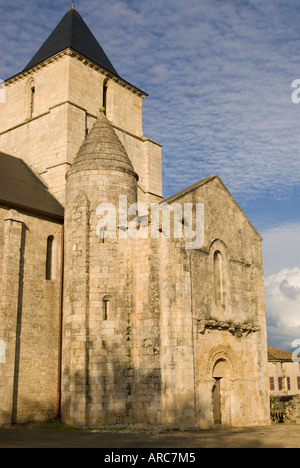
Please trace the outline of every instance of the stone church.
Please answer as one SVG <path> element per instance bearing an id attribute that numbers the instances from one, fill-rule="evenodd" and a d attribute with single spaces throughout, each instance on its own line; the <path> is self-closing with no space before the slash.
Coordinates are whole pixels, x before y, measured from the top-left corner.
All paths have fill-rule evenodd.
<path id="1" fill-rule="evenodd" d="M 5 81 L 6 100 L 0 107 L 0 425 L 61 417 L 66 424 L 88 427 L 111 425 L 144 425 L 187 428 L 205 428 L 218 424 L 237 426 L 269 424 L 268 371 L 261 238 L 217 175 L 208 177 L 165 200 L 162 193 L 161 146 L 142 134 L 142 101 L 148 94 L 121 78 L 73 4 L 49 37 L 21 72 Z M 187 230 L 178 236 L 178 225 L 191 228 L 201 220 L 201 242 L 192 242 Z M 164 206 L 169 208 L 169 230 L 166 235 Z M 130 208 L 120 213 L 120 201 Z M 184 215 L 188 206 L 190 217 Z"/>

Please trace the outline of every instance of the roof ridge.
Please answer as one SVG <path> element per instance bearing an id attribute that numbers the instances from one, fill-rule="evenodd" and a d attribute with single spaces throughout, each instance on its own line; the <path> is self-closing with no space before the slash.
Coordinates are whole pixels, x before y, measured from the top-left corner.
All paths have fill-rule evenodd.
<path id="1" fill-rule="evenodd" d="M 293 355 L 294 353 L 290 351 L 283 350 L 269 346 L 267 346 L 268 354 L 268 358 L 269 360 L 286 361 L 292 361 Z M 299 357 L 300 357 L 300 355 L 296 355 Z"/>
<path id="2" fill-rule="evenodd" d="M 183 189 L 176 193 L 161 201 L 160 203 L 168 203 L 174 200 L 183 196 L 187 193 L 191 192 L 197 189 L 197 188 L 218 177 L 217 175 L 213 175 L 204 178 Z"/>

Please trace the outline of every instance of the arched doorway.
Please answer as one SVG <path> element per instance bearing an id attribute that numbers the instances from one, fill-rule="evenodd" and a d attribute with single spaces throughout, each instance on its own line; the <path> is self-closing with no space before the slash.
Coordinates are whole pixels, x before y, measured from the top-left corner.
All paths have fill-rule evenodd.
<path id="1" fill-rule="evenodd" d="M 231 373 L 231 366 L 229 362 L 223 358 L 219 358 L 215 363 L 213 369 L 212 376 L 214 381 L 212 389 L 212 397 L 213 419 L 215 425 L 230 424 L 230 412 L 230 391 Z"/>

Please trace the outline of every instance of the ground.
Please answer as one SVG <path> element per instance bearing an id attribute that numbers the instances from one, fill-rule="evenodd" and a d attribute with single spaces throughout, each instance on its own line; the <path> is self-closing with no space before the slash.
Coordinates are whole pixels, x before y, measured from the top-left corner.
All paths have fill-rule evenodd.
<path id="1" fill-rule="evenodd" d="M 111 456 L 111 449 L 123 449 L 123 453 L 135 453 L 133 449 L 148 449 L 145 454 L 151 453 L 151 449 L 168 449 L 177 450 L 183 454 L 190 453 L 195 449 L 204 448 L 300 448 L 300 426 L 291 424 L 281 424 L 262 427 L 240 428 L 217 428 L 209 430 L 189 431 L 171 431 L 137 430 L 126 428 L 121 428 L 117 430 L 100 429 L 88 430 L 79 430 L 52 424 L 40 425 L 36 424 L 29 426 L 17 426 L 0 430 L 0 448 L 102 448 L 102 456 L 104 462 L 104 456 Z M 137 466 L 143 466 L 141 459 Z M 187 452 L 181 449 L 189 449 Z M 124 452 L 124 448 L 129 450 Z"/>

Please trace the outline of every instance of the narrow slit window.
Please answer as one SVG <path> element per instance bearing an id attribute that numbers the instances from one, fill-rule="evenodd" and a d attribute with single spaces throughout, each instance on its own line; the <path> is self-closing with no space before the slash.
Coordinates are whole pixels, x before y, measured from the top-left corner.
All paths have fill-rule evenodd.
<path id="1" fill-rule="evenodd" d="M 109 312 L 108 314 L 109 310 L 109 300 L 105 300 L 104 303 L 104 320 L 107 320 L 108 318 Z"/>
<path id="2" fill-rule="evenodd" d="M 109 80 L 105 79 L 103 85 L 103 100 L 102 104 L 104 109 L 104 112 L 106 115 L 107 100 L 108 81 Z"/>
<path id="3" fill-rule="evenodd" d="M 53 236 L 49 236 L 47 240 L 47 244 L 46 263 L 46 280 L 52 281 L 53 270 L 52 272 L 53 262 L 53 244 L 54 238 Z"/>
<path id="4" fill-rule="evenodd" d="M 214 272 L 215 294 L 215 301 L 217 306 L 222 306 L 224 303 L 223 281 L 223 273 L 222 256 L 220 252 L 216 251 L 214 255 Z"/>
<path id="5" fill-rule="evenodd" d="M 103 299 L 103 319 L 106 320 L 110 320 L 111 318 L 111 297 L 109 296 L 105 296 Z"/>
<path id="6" fill-rule="evenodd" d="M 101 227 L 100 230 L 99 236 L 100 240 L 100 244 L 104 244 L 105 242 L 105 240 L 106 236 L 104 227 Z"/>
<path id="7" fill-rule="evenodd" d="M 34 112 L 35 102 L 35 86 L 31 86 L 30 93 L 30 117 L 32 117 Z"/>
<path id="8" fill-rule="evenodd" d="M 35 109 L 35 103 L 36 87 L 34 78 L 30 78 L 27 83 L 26 86 L 26 119 L 31 119 L 33 116 Z"/>

